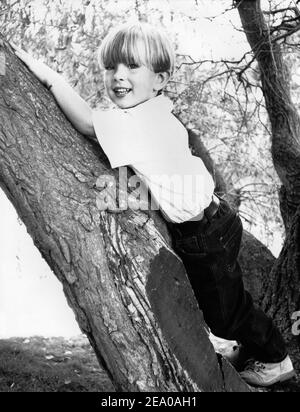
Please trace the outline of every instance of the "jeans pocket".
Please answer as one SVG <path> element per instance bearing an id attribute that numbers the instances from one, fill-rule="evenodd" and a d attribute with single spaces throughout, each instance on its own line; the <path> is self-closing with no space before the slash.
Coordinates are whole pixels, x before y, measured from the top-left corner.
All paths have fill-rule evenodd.
<path id="1" fill-rule="evenodd" d="M 203 258 L 207 256 L 207 252 L 203 246 L 198 240 L 198 238 L 195 234 L 194 236 L 184 238 L 176 240 L 174 243 L 175 243 L 174 248 L 176 252 L 180 255 L 182 255 L 193 258 L 193 257 L 199 259 L 199 258 Z"/>
<path id="2" fill-rule="evenodd" d="M 231 221 L 230 225 L 226 227 L 224 233 L 221 233 L 220 240 L 223 248 L 224 248 L 227 265 L 231 266 L 235 263 L 237 259 L 239 254 L 242 237 L 243 231 L 243 227 L 242 222 L 238 214 L 236 213 L 233 220 Z"/>

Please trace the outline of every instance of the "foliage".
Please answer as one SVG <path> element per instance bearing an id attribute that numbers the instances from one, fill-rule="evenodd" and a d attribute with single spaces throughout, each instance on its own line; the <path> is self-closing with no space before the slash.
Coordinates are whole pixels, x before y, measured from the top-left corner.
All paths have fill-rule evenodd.
<path id="1" fill-rule="evenodd" d="M 111 26 L 134 19 L 146 20 L 157 25 L 164 26 L 176 45 L 178 61 L 176 73 L 168 89 L 169 96 L 174 100 L 176 109 L 185 123 L 199 131 L 214 160 L 238 198 L 240 205 L 240 212 L 248 229 L 253 230 L 256 235 L 270 247 L 274 233 L 279 234 L 279 238 L 283 236 L 283 228 L 278 206 L 278 198 L 277 193 L 279 181 L 273 167 L 270 152 L 270 137 L 267 118 L 259 85 L 259 77 L 252 58 L 248 55 L 242 56 L 240 61 L 229 65 L 225 60 L 213 61 L 208 54 L 204 54 L 198 62 L 180 50 L 180 28 L 197 23 L 198 16 L 205 7 L 205 1 L 199 2 L 191 0 L 175 4 L 167 0 L 128 0 L 124 1 L 94 0 L 73 1 L 61 0 L 3 0 L 0 7 L 0 21 L 3 34 L 26 49 L 36 57 L 42 59 L 53 68 L 63 74 L 92 107 L 107 107 L 110 103 L 105 97 L 101 71 L 98 66 L 96 52 L 101 41 Z M 293 61 L 293 54 L 288 56 Z M 198 30 L 202 30 L 199 22 Z"/>

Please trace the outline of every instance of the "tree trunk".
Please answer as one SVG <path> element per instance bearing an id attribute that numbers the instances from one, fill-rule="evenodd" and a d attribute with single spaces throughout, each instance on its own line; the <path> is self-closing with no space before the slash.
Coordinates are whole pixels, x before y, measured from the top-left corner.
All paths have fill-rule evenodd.
<path id="1" fill-rule="evenodd" d="M 95 184 L 99 176 L 114 176 L 118 182 L 117 170 L 111 170 L 106 157 L 100 147 L 77 133 L 59 110 L 53 98 L 16 58 L 5 43 L 6 73 L 0 76 L 0 184 L 18 212 L 34 242 L 62 284 L 69 304 L 74 311 L 81 330 L 86 334 L 97 355 L 100 365 L 107 371 L 117 391 L 249 391 L 247 385 L 241 381 L 237 373 L 223 360 L 218 358 L 208 337 L 207 328 L 198 307 L 181 261 L 172 250 L 170 238 L 163 220 L 158 212 L 153 211 L 146 213 L 129 209 L 117 215 L 97 209 L 96 199 L 99 192 Z"/>
<path id="2" fill-rule="evenodd" d="M 299 223 L 300 207 L 300 119 L 296 109 L 291 100 L 290 93 L 289 77 L 282 56 L 280 46 L 271 37 L 262 12 L 260 0 L 245 0 L 237 3 L 243 27 L 250 45 L 256 56 L 260 69 L 262 86 L 271 125 L 272 135 L 272 154 L 274 165 L 282 183 L 280 194 L 280 203 L 287 234 L 284 246 L 281 254 L 265 282 L 263 292 L 265 296 L 263 301 L 264 307 L 276 321 L 287 339 L 291 340 L 293 336 L 291 319 L 293 312 L 300 310 L 300 234 Z"/>

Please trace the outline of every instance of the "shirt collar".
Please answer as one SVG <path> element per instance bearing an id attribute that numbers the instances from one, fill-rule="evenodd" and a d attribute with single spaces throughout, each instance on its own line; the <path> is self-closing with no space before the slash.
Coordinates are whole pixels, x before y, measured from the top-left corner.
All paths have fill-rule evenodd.
<path id="1" fill-rule="evenodd" d="M 173 109 L 173 103 L 167 96 L 163 95 L 159 95 L 140 104 L 134 107 L 126 109 L 121 109 L 124 113 L 137 114 L 143 113 L 146 112 L 151 112 L 153 113 L 154 111 L 159 113 L 167 111 L 167 112 L 171 112 Z"/>

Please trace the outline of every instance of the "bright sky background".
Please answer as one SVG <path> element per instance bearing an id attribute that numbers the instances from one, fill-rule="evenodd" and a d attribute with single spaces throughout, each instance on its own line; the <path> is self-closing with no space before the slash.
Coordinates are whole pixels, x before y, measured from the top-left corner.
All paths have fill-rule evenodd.
<path id="1" fill-rule="evenodd" d="M 49 336 L 72 336 L 80 333 L 72 311 L 67 305 L 61 286 L 35 247 L 24 226 L 19 223 L 14 209 L 0 188 L 0 322 L 0 337 L 40 335 Z M 195 59 L 199 55 L 217 58 L 222 57 L 237 58 L 243 55 L 248 48 L 244 35 L 236 31 L 233 27 L 240 25 L 236 11 L 221 15 L 225 8 L 231 6 L 231 1 L 212 0 L 208 2 L 199 0 L 199 7 L 195 9 L 197 14 L 194 16 L 200 19 L 201 26 L 199 22 L 180 26 L 181 35 L 180 40 L 182 53 L 191 54 Z M 195 3 L 189 0 L 172 0 L 168 2 L 175 8 L 185 11 Z M 207 17 L 222 15 L 212 22 Z M 162 4 L 161 0 L 152 0 L 158 4 Z M 117 1 L 119 6 L 123 1 Z"/>
<path id="2" fill-rule="evenodd" d="M 0 257 L 0 338 L 11 336 L 29 336 L 33 335 L 54 336 L 72 336 L 80 333 L 72 311 L 67 304 L 60 284 L 41 256 L 27 232 L 25 226 L 19 222 L 16 212 L 2 191 L 0 189 Z"/>

